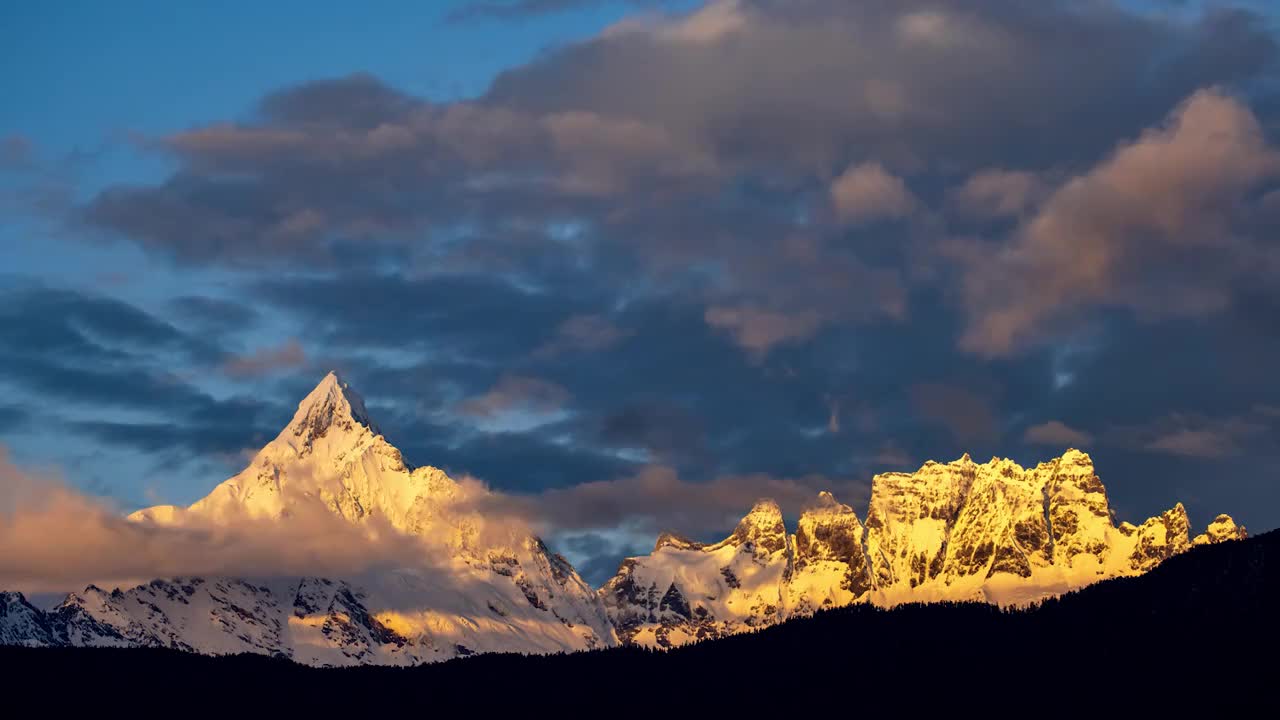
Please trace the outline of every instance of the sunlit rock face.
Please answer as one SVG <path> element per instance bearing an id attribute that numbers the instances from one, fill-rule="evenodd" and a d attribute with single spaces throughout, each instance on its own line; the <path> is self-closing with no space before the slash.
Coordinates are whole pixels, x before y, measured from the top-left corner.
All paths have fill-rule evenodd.
<path id="1" fill-rule="evenodd" d="M 986 579 L 1003 572 L 1028 579 L 1034 570 L 1052 564 L 1053 543 L 1045 518 L 1045 487 L 1034 473 L 1027 473 L 1009 460 L 974 467 L 973 480 L 963 504 L 947 534 L 946 548 L 939 572 L 930 572 L 929 579 L 941 577 L 946 585 L 969 579 Z M 928 570 L 938 567 L 935 560 Z"/>
<path id="2" fill-rule="evenodd" d="M 1006 458 L 977 464 L 967 455 L 951 463 L 928 462 L 916 473 L 887 473 L 874 477 L 865 526 L 851 508 L 824 492 L 800 517 L 789 541 L 780 515 L 772 505 L 758 504 L 729 539 L 708 547 L 665 534 L 650 555 L 628 559 L 600 593 L 622 642 L 663 647 L 758 627 L 819 610 L 859 602 L 892 605 L 904 602 L 959 601 L 1025 604 L 1110 577 L 1140 574 L 1192 546 L 1187 515 L 1181 504 L 1139 525 L 1114 523 L 1106 492 L 1087 453 L 1070 449 L 1060 457 L 1027 469 Z M 1195 543 L 1219 542 L 1244 536 L 1228 516 L 1220 516 Z"/>
<path id="3" fill-rule="evenodd" d="M 1215 544 L 1232 540 L 1243 539 L 1247 537 L 1246 527 L 1237 525 L 1230 515 L 1220 514 L 1210 524 L 1206 532 L 1195 537 L 1193 541 L 1193 545 Z"/>
<path id="4" fill-rule="evenodd" d="M 815 507 L 805 510 L 799 518 L 794 540 L 795 552 L 794 569 L 786 590 L 788 615 L 806 614 L 821 608 L 837 607 L 864 599 L 872 586 L 863 540 L 864 530 L 851 506 L 840 503 L 828 492 L 822 492 Z"/>
<path id="5" fill-rule="evenodd" d="M 927 463 L 915 474 L 887 473 L 873 478 L 871 499 L 867 517 L 867 544 L 873 581 L 877 587 L 918 586 L 941 571 L 949 528 L 954 524 L 975 477 L 976 465 L 966 456 L 951 464 Z"/>

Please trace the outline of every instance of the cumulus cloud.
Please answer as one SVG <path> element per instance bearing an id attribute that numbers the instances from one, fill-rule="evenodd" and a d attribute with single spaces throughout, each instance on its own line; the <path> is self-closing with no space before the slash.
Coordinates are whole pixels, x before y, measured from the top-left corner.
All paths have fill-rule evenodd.
<path id="1" fill-rule="evenodd" d="M 843 222 L 857 223 L 886 218 L 898 218 L 907 215 L 916 203 L 902 179 L 890 174 L 878 163 L 863 163 L 849 168 L 832 182 L 830 193 L 836 213 Z"/>
<path id="2" fill-rule="evenodd" d="M 1006 354 L 1051 324 L 1081 309 L 1098 306 L 1121 306 L 1159 315 L 1199 315 L 1220 310 L 1231 301 L 1234 279 L 1275 264 L 1264 259 L 1269 251 L 1255 239 L 1237 234 L 1232 221 L 1260 183 L 1280 173 L 1280 154 L 1268 143 L 1254 114 L 1239 101 L 1214 89 L 1194 93 L 1172 113 L 1163 126 L 1148 130 L 1093 169 L 1064 183 L 1017 233 L 1013 242 L 976 261 L 964 280 L 972 322 L 962 342 L 967 349 L 986 354 Z"/>
<path id="3" fill-rule="evenodd" d="M 1052 420 L 1028 427 L 1024 432 L 1023 437 L 1024 441 L 1032 444 L 1053 446 L 1065 449 L 1069 447 L 1078 448 L 1088 448 L 1093 442 L 1092 436 L 1088 433 L 1071 427 L 1058 420 Z"/>

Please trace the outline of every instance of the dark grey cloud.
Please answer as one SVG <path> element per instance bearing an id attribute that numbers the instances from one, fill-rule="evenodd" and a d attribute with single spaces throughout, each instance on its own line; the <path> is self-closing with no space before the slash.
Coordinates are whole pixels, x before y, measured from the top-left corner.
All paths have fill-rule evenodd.
<path id="1" fill-rule="evenodd" d="M 708 452 L 706 432 L 696 411 L 662 401 L 628 405 L 599 419 L 599 439 L 604 445 L 627 449 L 637 449 L 645 451 L 648 460 L 663 464 L 670 464 L 680 459 L 699 458 Z"/>
<path id="2" fill-rule="evenodd" d="M 230 357 L 223 363 L 223 371 L 232 377 L 244 378 L 286 372 L 302 372 L 309 364 L 307 353 L 297 338 L 290 338 L 277 345 L 260 347 L 250 352 Z"/>
<path id="3" fill-rule="evenodd" d="M 202 371 L 221 363 L 226 354 L 209 341 L 133 305 L 112 297 L 24 283 L 10 283 L 0 295 L 0 382 L 24 397 L 40 399 L 39 413 L 32 407 L 21 412 L 22 424 L 7 424 L 4 431 L 67 432 L 112 446 L 193 459 L 214 454 L 235 454 L 261 440 L 266 428 L 288 419 L 282 408 L 266 398 L 215 398 L 195 383 Z M 155 420 L 67 420 L 67 410 L 80 417 L 87 411 L 113 416 L 122 412 L 140 413 Z"/>
<path id="4" fill-rule="evenodd" d="M 429 350 L 441 357 L 510 357 L 533 350 L 555 336 L 566 317 L 603 305 L 603 289 L 591 283 L 575 287 L 576 277 L 563 279 L 552 292 L 522 286 L 499 275 L 432 275 L 413 277 L 401 272 L 379 274 L 355 272 L 337 275 L 262 280 L 254 290 L 257 296 L 308 320 L 310 336 L 336 344 Z"/>
<path id="5" fill-rule="evenodd" d="M 923 2 L 761 2 L 713 2 L 693 12 L 626 21 L 597 37 L 561 48 L 502 74 L 482 99 L 439 104 L 405 94 L 366 74 L 315 82 L 271 93 L 243 122 L 206 125 L 156 141 L 180 168 L 162 184 L 108 188 L 81 209 L 83 221 L 183 261 L 255 266 L 264 262 L 323 268 L 400 264 L 423 274 L 498 272 L 535 289 L 558 269 L 577 268 L 591 288 L 628 286 L 641 295 L 678 294 L 703 305 L 705 321 L 759 357 L 781 345 L 807 343 L 827 327 L 912 315 L 911 286 L 963 279 L 979 337 L 1005 300 L 974 267 L 1004 268 L 1007 263 L 977 261 L 1019 246 L 1026 233 L 994 233 L 975 242 L 964 220 L 954 228 L 948 214 L 955 203 L 1008 216 L 1043 202 L 1059 179 L 1096 170 L 1118 141 L 1136 138 L 1186 98 L 1209 84 L 1247 88 L 1276 68 L 1275 38 L 1261 15 L 1220 7 L 1182 21 L 1107 4 L 1025 3 L 991 0 L 950 9 Z M 1068 310 L 1085 313 L 1111 296 L 1093 292 Z M 971 351 L 1000 353 L 1008 343 L 969 341 Z"/>
<path id="6" fill-rule="evenodd" d="M 993 437 L 997 437 L 997 413 L 992 403 L 991 393 L 979 393 L 967 388 L 934 383 L 921 383 L 911 387 L 911 399 L 918 413 L 926 421 L 940 423 L 960 442 L 968 444 L 977 441 L 990 442 Z"/>
<path id="7" fill-rule="evenodd" d="M 553 413 L 563 408 L 571 398 L 567 390 L 562 386 L 539 378 L 506 373 L 486 392 L 466 399 L 456 408 L 463 414 L 485 418 L 489 418 L 510 412 Z"/>
<path id="8" fill-rule="evenodd" d="M 210 362 L 219 356 L 219 350 L 200 338 L 186 334 L 173 325 L 124 302 L 105 296 L 14 282 L 0 289 L 4 301 L 0 308 L 0 338 L 9 352 L 61 354 L 68 360 L 86 357 L 80 353 L 89 352 L 89 358 L 107 359 L 143 349 L 153 352 L 164 350 L 173 352 L 194 362 Z"/>
<path id="9" fill-rule="evenodd" d="M 1263 17 L 1240 10 L 1216 10 L 1188 25 L 1129 12 L 1112 3 L 1026 3 L 992 0 L 949 9 L 928 2 L 720 2 L 680 22 L 655 27 L 641 23 L 565 49 L 500 76 L 489 97 L 504 104 L 545 110 L 588 109 L 608 115 L 637 118 L 693 135 L 735 157 L 767 156 L 785 167 L 807 162 L 837 174 L 857 154 L 908 167 L 927 162 L 942 166 L 1029 164 L 1035 166 L 1069 157 L 1090 158 L 1153 121 L 1198 87 L 1254 77 L 1274 60 L 1275 42 Z M 1048 137 L 1058 138 L 1057 147 L 1044 146 Z"/>
<path id="10" fill-rule="evenodd" d="M 232 300 L 206 296 L 187 295 L 174 298 L 169 303 L 177 314 L 183 321 L 218 332 L 230 332 L 251 328 L 259 319 L 259 313 L 253 308 Z"/>

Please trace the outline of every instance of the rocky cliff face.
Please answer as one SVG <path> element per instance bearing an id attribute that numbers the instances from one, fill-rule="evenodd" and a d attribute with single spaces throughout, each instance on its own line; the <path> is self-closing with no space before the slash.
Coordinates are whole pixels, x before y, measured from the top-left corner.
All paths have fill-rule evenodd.
<path id="1" fill-rule="evenodd" d="M 629 559 L 600 592 L 622 642 L 666 646 L 758 627 L 825 608 L 863 602 L 887 605 L 913 601 L 979 601 L 1018 605 L 1111 577 L 1142 573 L 1192 546 L 1187 515 L 1181 504 L 1139 525 L 1114 525 L 1106 492 L 1087 453 L 1069 449 L 1063 456 L 1028 469 L 1004 458 L 978 465 L 967 455 L 951 463 L 928 462 L 916 473 L 887 473 L 874 477 L 865 528 L 853 510 L 825 492 L 798 520 L 794 535 L 788 536 L 774 505 L 758 504 L 729 539 L 708 547 L 664 535 L 651 555 Z M 1226 515 L 1219 517 L 1196 543 L 1220 542 L 1244 535 Z"/>
<path id="2" fill-rule="evenodd" d="M 807 614 L 818 609 L 842 606 L 864 599 L 872 587 L 869 564 L 863 540 L 864 529 L 852 508 L 839 502 L 828 492 L 822 492 L 815 506 L 803 512 L 798 522 L 794 540 L 795 553 L 794 568 L 786 589 L 786 607 L 788 614 Z"/>

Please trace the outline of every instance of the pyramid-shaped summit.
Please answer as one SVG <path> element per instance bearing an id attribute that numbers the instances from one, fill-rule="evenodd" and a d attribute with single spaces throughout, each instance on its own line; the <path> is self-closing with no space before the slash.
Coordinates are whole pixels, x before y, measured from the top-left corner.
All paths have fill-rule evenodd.
<path id="1" fill-rule="evenodd" d="M 429 467 L 415 468 L 406 463 L 400 451 L 388 442 L 370 417 L 362 397 L 335 372 L 330 372 L 303 398 L 289 424 L 271 441 L 256 453 L 246 469 L 216 487 L 210 494 L 188 509 L 219 520 L 239 515 L 276 518 L 285 516 L 291 503 L 318 501 L 338 516 L 359 522 L 377 514 L 408 534 L 419 534 L 427 528 L 444 503 L 457 496 L 458 486 L 441 470 Z"/>
<path id="2" fill-rule="evenodd" d="M 374 435 L 380 435 L 381 431 L 369 416 L 362 396 L 354 390 L 334 371 L 330 371 L 320 382 L 300 403 L 292 419 L 282 434 L 290 434 L 303 444 L 308 445 L 327 434 L 332 427 L 346 433 L 357 432 L 357 426 L 362 426 Z"/>
<path id="3" fill-rule="evenodd" d="M 301 402 L 292 420 L 246 467 L 187 509 L 165 506 L 141 510 L 130 517 L 145 524 L 179 525 L 186 522 L 256 528 L 271 520 L 305 540 L 320 511 L 386 539 L 386 524 L 403 534 L 389 558 L 377 556 L 379 571 L 332 578 L 193 578 L 143 585 L 118 595 L 87 591 L 69 598 L 68 617 L 85 618 L 77 644 L 148 644 L 220 653 L 261 652 L 280 654 L 311 664 L 400 664 L 442 660 L 475 652 L 555 652 L 613 645 L 617 639 L 593 590 L 562 557 L 554 555 L 518 521 L 490 525 L 471 508 L 488 496 L 483 487 L 462 487 L 437 467 L 410 467 L 370 420 L 362 398 L 335 373 L 328 373 Z"/>

